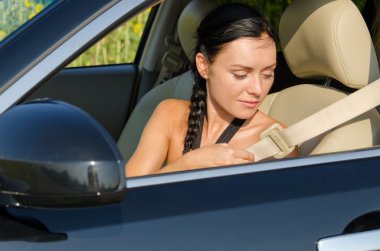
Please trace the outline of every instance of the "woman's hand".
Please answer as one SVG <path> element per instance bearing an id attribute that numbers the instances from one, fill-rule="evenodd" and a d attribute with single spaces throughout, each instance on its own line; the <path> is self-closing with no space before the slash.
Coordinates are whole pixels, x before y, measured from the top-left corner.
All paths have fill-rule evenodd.
<path id="1" fill-rule="evenodd" d="M 252 162 L 254 161 L 254 155 L 246 150 L 240 149 L 235 149 L 228 146 L 228 145 L 224 143 L 222 144 L 218 144 L 208 145 L 189 152 L 180 157 L 179 159 L 160 170 L 160 173 L 182 170 L 189 170 L 210 167 L 238 164 Z"/>

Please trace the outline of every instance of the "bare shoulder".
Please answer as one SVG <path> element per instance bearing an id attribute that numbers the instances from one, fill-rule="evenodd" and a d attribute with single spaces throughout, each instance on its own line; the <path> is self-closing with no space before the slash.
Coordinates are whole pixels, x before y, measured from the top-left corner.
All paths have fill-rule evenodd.
<path id="1" fill-rule="evenodd" d="M 172 126 L 178 127 L 179 123 L 180 124 L 186 123 L 186 120 L 188 116 L 189 110 L 189 101 L 174 99 L 166 99 L 168 100 L 161 101 L 157 106 L 154 112 L 153 117 L 164 123 L 168 123 Z"/>
<path id="2" fill-rule="evenodd" d="M 258 122 L 260 126 L 261 127 L 265 128 L 271 126 L 273 124 L 277 123 L 284 127 L 285 128 L 286 126 L 279 122 L 274 119 L 266 114 L 260 111 L 258 111 L 256 115 L 256 121 L 260 121 Z"/>
<path id="3" fill-rule="evenodd" d="M 249 137 L 256 136 L 253 138 L 258 138 L 261 133 L 270 127 L 274 124 L 280 124 L 282 128 L 286 128 L 286 126 L 273 118 L 264 113 L 260 111 L 258 111 L 252 119 L 246 126 L 242 128 L 243 130 L 241 131 L 246 131 L 246 135 L 249 135 Z"/>
<path id="4" fill-rule="evenodd" d="M 283 129 L 287 128 L 287 126 L 281 122 L 280 122 L 269 116 L 263 113 L 263 114 L 266 118 L 265 120 L 267 124 L 267 128 L 268 127 L 274 124 L 279 124 Z"/>
<path id="5" fill-rule="evenodd" d="M 157 111 L 162 112 L 173 112 L 177 113 L 178 112 L 182 112 L 180 113 L 187 111 L 189 107 L 189 101 L 182 100 L 176 99 L 167 99 L 165 100 L 160 102 L 156 108 Z"/>

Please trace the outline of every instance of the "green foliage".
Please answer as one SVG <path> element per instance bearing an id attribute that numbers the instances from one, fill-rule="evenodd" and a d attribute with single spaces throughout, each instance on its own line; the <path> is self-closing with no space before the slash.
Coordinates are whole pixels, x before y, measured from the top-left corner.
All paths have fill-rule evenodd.
<path id="1" fill-rule="evenodd" d="M 67 66 L 71 67 L 112 64 L 128 63 L 133 62 L 136 54 L 141 36 L 147 19 L 149 15 L 150 10 L 146 10 L 127 22 L 120 26 L 90 48 Z"/>
<path id="2" fill-rule="evenodd" d="M 362 10 L 365 4 L 366 0 L 352 0 L 357 6 L 359 9 L 360 10 Z"/>

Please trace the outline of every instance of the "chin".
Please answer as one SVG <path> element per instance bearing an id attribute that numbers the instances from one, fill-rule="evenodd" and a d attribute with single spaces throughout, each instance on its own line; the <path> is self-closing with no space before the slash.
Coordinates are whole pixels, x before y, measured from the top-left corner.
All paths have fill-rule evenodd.
<path id="1" fill-rule="evenodd" d="M 255 115 L 258 110 L 259 109 L 255 109 L 255 110 L 244 111 L 240 111 L 235 113 L 234 112 L 235 118 L 244 119 L 246 120 L 251 118 Z"/>

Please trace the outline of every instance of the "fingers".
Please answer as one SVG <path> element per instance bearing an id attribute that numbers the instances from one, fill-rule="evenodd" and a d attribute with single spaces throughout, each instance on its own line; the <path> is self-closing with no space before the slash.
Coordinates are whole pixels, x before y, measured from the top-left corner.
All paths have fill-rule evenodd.
<path id="1" fill-rule="evenodd" d="M 247 160 L 249 162 L 254 161 L 254 155 L 251 153 L 245 150 L 239 149 L 235 149 L 234 152 L 234 156 L 235 158 L 239 158 L 245 160 Z"/>
<path id="2" fill-rule="evenodd" d="M 204 150 L 201 152 L 205 153 L 207 149 L 208 154 L 206 155 L 202 154 L 205 159 L 210 162 L 209 166 L 213 166 L 234 165 L 244 163 L 254 162 L 254 155 L 251 153 L 243 149 L 235 149 L 230 147 L 225 143 L 221 143 L 223 144 L 218 144 L 206 146 L 204 148 L 200 148 L 199 151 Z"/>
<path id="3" fill-rule="evenodd" d="M 254 161 L 254 154 L 246 150 L 242 149 L 233 149 L 228 146 L 228 144 L 224 143 L 220 144 L 217 145 L 222 146 L 226 149 L 229 150 L 231 155 L 230 156 L 232 155 L 233 158 L 236 158 L 242 160 L 247 160 L 245 161 L 250 162 Z"/>

